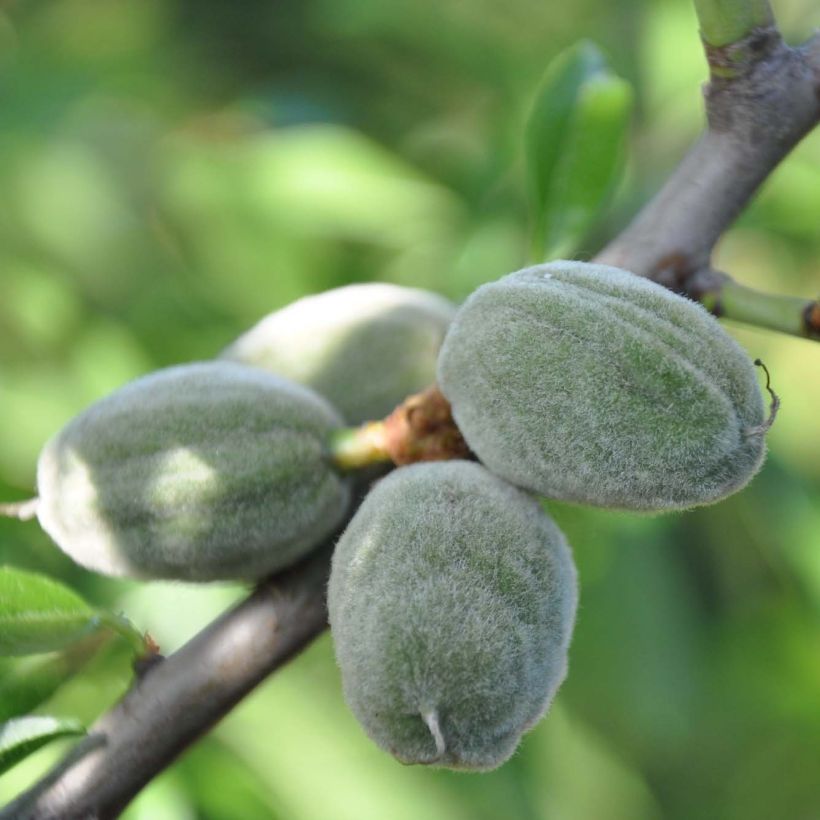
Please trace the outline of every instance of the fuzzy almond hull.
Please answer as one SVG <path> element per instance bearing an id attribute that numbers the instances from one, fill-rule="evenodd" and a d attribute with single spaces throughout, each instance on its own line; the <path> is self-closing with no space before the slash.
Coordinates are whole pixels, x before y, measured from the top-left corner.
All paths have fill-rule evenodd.
<path id="1" fill-rule="evenodd" d="M 568 648 L 574 623 L 577 597 L 575 564 L 562 534 L 533 498 L 471 462 L 453 461 L 402 466 L 376 485 L 350 522 L 335 551 L 329 588 L 330 623 L 347 702 L 375 743 L 404 762 L 483 771 L 497 767 L 513 753 L 521 737 L 544 714 L 566 674 Z"/>
<path id="2" fill-rule="evenodd" d="M 459 311 L 443 345 L 438 367 L 439 385 L 469 446 L 490 470 L 515 484 L 551 498 L 600 506 L 655 512 L 712 503 L 743 487 L 758 470 L 764 457 L 764 408 L 755 369 L 745 352 L 701 306 L 651 282 L 616 268 L 579 262 L 556 262 L 519 271 L 478 289 Z"/>
<path id="3" fill-rule="evenodd" d="M 39 518 L 43 527 L 63 550 L 83 566 L 105 574 L 182 580 L 255 579 L 292 564 L 312 549 L 341 522 L 350 501 L 348 484 L 331 468 L 325 442 L 341 419 L 325 401 L 305 388 L 242 365 L 213 362 L 174 367 L 140 378 L 99 402 L 74 419 L 45 446 L 38 463 Z"/>

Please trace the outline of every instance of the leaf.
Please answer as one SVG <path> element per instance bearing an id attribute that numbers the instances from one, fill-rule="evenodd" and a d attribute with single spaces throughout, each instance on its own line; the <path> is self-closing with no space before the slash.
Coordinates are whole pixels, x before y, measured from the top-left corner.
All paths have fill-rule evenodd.
<path id="1" fill-rule="evenodd" d="M 547 248 L 550 257 L 558 257 L 572 251 L 583 238 L 604 205 L 619 177 L 623 161 L 625 136 L 627 131 L 632 102 L 632 90 L 627 82 L 611 74 L 601 74 L 587 82 L 580 92 L 575 113 L 572 139 L 568 141 L 566 155 L 556 174 L 553 199 L 545 214 L 547 229 Z"/>
<path id="2" fill-rule="evenodd" d="M 100 616 L 86 602 L 70 589 L 44 576 L 10 567 L 1 567 L 0 572 L 0 655 L 19 655 L 40 653 L 58 649 L 98 628 L 100 624 Z"/>
<path id="3" fill-rule="evenodd" d="M 28 713 L 47 700 L 92 658 L 103 645 L 111 640 L 111 632 L 101 631 L 74 643 L 63 651 L 20 658 L 0 658 L 0 722 Z"/>
<path id="4" fill-rule="evenodd" d="M 85 733 L 83 726 L 74 720 L 42 716 L 31 716 L 14 719 L 0 724 L 0 775 L 17 763 L 51 741 L 62 737 L 80 735 Z"/>
<path id="5" fill-rule="evenodd" d="M 536 261 L 571 252 L 585 235 L 602 209 L 620 174 L 633 97 L 631 86 L 608 69 L 601 53 L 592 42 L 582 41 L 555 58 L 548 67 L 526 128 L 526 149 L 533 216 L 533 254 Z"/>
<path id="6" fill-rule="evenodd" d="M 552 176 L 560 159 L 579 89 L 588 77 L 593 76 L 604 68 L 603 57 L 595 45 L 588 41 L 582 41 L 552 59 L 547 69 L 533 106 L 526 129 L 526 145 L 532 192 L 536 206 L 543 206 L 549 197 Z"/>

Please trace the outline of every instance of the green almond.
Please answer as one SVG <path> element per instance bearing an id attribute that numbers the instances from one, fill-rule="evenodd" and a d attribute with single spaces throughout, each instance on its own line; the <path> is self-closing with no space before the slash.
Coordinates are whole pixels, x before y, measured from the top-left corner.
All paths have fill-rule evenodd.
<path id="1" fill-rule="evenodd" d="M 371 739 L 402 761 L 467 770 L 488 770 L 500 765 L 513 753 L 521 737 L 545 713 L 566 673 L 568 647 L 574 622 L 577 595 L 575 566 L 563 535 L 532 497 L 502 481 L 474 462 L 454 461 L 413 465 L 396 470 L 376 485 L 350 522 L 334 553 L 329 590 L 330 623 L 346 699 Z"/>
<path id="2" fill-rule="evenodd" d="M 607 507 L 652 511 L 682 508 L 714 502 L 742 488 L 758 470 L 765 455 L 764 407 L 755 369 L 746 353 L 702 306 L 621 269 L 580 262 L 559 261 L 519 271 L 478 289 L 460 309 L 442 348 L 438 370 L 440 387 L 452 404 L 454 416 L 470 447 L 491 471 L 515 484 L 552 498 Z"/>
<path id="3" fill-rule="evenodd" d="M 141 378 L 101 400 L 73 420 L 46 445 L 38 462 L 39 518 L 43 527 L 64 551 L 86 568 L 112 575 L 189 580 L 254 579 L 290 565 L 312 549 L 341 522 L 349 503 L 349 485 L 332 467 L 325 442 L 342 420 L 326 401 L 308 389 L 256 369 L 226 362 L 209 362 L 172 367 Z"/>
<path id="4" fill-rule="evenodd" d="M 222 358 L 262 368 L 310 387 L 330 401 L 351 425 L 383 418 L 408 396 L 424 389 L 434 382 L 438 352 L 456 308 L 448 300 L 431 292 L 381 283 L 367 283 L 347 286 L 304 298 L 264 318 L 222 353 Z"/>

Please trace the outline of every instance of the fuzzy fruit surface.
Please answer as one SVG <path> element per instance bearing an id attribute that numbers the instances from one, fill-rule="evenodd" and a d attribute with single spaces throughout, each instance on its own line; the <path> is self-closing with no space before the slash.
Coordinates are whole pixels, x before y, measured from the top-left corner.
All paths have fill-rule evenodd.
<path id="1" fill-rule="evenodd" d="M 221 354 L 222 358 L 259 367 L 310 387 L 329 400 L 351 425 L 383 418 L 408 396 L 429 386 L 435 379 L 437 354 L 456 308 L 447 299 L 430 292 L 381 283 L 367 283 L 347 286 L 304 298 L 269 315 L 238 339 Z"/>
<path id="2" fill-rule="evenodd" d="M 703 307 L 652 282 L 616 268 L 588 263 L 561 261 L 524 269 L 478 289 L 459 311 L 442 348 L 438 370 L 440 388 L 452 404 L 454 417 L 470 447 L 491 471 L 517 485 L 552 498 L 614 508 L 660 511 L 711 503 L 743 487 L 759 469 L 764 456 L 764 408 L 755 368 L 745 352 Z"/>
<path id="3" fill-rule="evenodd" d="M 252 368 L 222 361 L 173 367 L 139 378 L 82 412 L 45 445 L 38 462 L 39 518 L 42 526 L 68 555 L 85 567 L 105 574 L 182 580 L 255 579 L 293 563 L 313 548 L 341 522 L 349 504 L 349 487 L 330 466 L 325 443 L 329 433 L 342 421 L 326 401 L 306 388 Z"/>
<path id="4" fill-rule="evenodd" d="M 575 564 L 562 534 L 533 498 L 471 462 L 452 461 L 420 464 L 399 468 L 375 486 L 346 528 L 334 554 L 328 595 L 331 629 L 347 702 L 372 740 L 403 762 L 485 771 L 501 764 L 513 753 L 521 736 L 545 713 L 566 673 L 568 647 L 574 623 L 577 595 Z"/>

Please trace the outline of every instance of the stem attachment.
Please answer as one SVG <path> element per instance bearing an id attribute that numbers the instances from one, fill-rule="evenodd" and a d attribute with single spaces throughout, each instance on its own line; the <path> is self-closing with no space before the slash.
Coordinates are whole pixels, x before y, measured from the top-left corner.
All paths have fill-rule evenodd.
<path id="1" fill-rule="evenodd" d="M 416 462 L 470 458 L 472 454 L 453 418 L 450 404 L 437 387 L 433 386 L 422 392 L 411 396 L 400 405 L 383 421 L 368 422 L 358 428 L 348 428 L 337 431 L 331 438 L 330 447 L 334 462 L 340 468 L 346 470 L 362 468 L 375 463 L 390 461 L 399 466 Z"/>
<path id="2" fill-rule="evenodd" d="M 5 503 L 0 504 L 0 516 L 12 518 L 15 518 L 21 521 L 27 521 L 36 517 L 39 503 L 39 498 L 24 500 L 24 501 Z"/>
<path id="3" fill-rule="evenodd" d="M 808 301 L 801 298 L 761 292 L 724 277 L 714 286 L 699 294 L 691 294 L 716 316 L 809 339 L 820 340 L 820 304 L 816 301 Z"/>
<path id="4" fill-rule="evenodd" d="M 343 470 L 361 469 L 369 465 L 391 460 L 386 448 L 385 421 L 377 422 L 368 422 L 358 428 L 345 428 L 335 431 L 331 438 L 330 448 L 335 465 Z"/>

